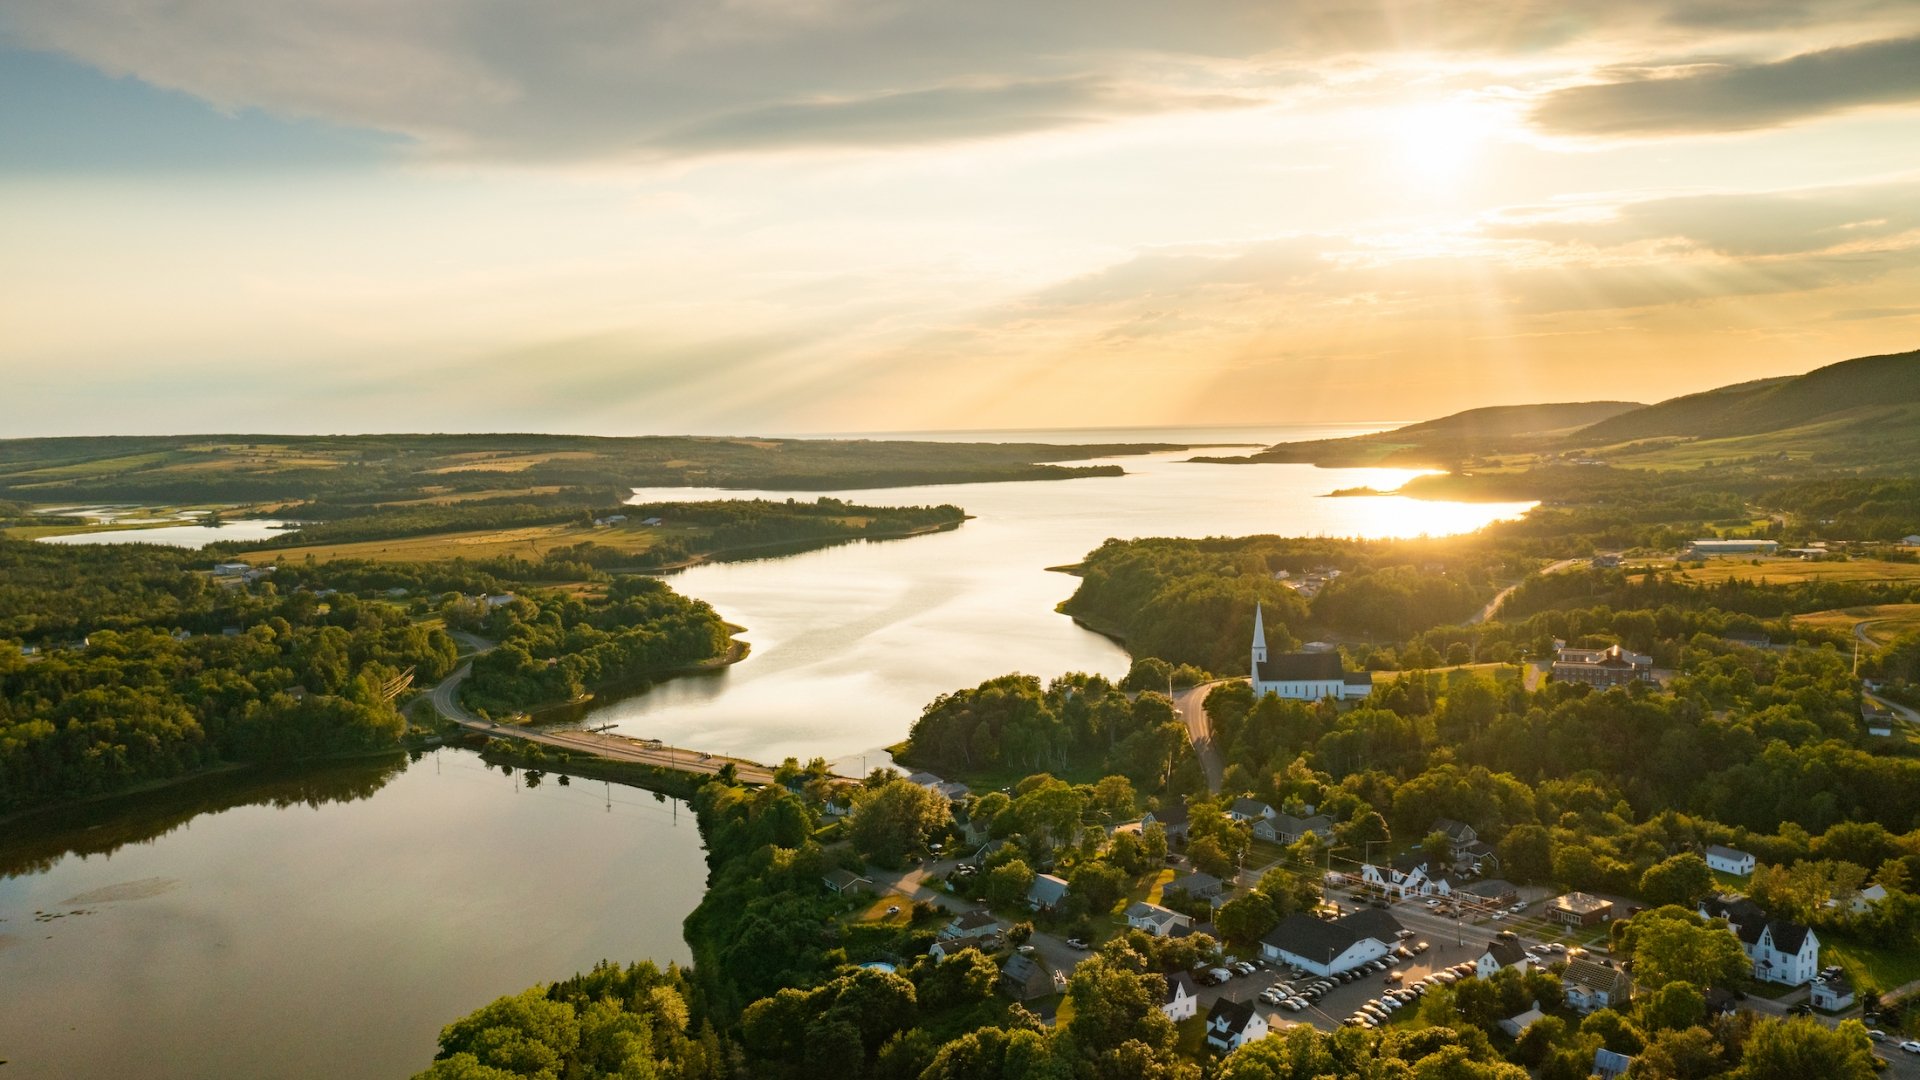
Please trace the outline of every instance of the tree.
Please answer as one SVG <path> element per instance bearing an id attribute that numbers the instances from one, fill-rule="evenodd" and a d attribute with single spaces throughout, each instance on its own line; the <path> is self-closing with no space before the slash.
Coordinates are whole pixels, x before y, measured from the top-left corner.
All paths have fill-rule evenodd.
<path id="1" fill-rule="evenodd" d="M 1809 1016 L 1763 1022 L 1756 1025 L 1743 1048 L 1741 1064 L 1735 1075 L 1741 1080 L 1803 1080 L 1812 1076 L 1825 1080 L 1872 1080 L 1876 1075 L 1876 1058 L 1864 1026 L 1857 1021 L 1848 1020 L 1831 1030 Z"/>
<path id="2" fill-rule="evenodd" d="M 1722 1048 L 1710 1032 L 1703 1028 L 1695 1027 L 1683 1030 L 1657 1033 L 1647 1043 L 1644 1049 L 1637 1055 L 1630 1074 L 1633 1080 L 1706 1080 L 1723 1074 L 1724 1061 Z"/>
<path id="3" fill-rule="evenodd" d="M 1187 855 L 1194 868 L 1224 880 L 1232 878 L 1237 868 L 1235 863 L 1212 836 L 1201 836 L 1193 839 L 1188 845 Z"/>
<path id="4" fill-rule="evenodd" d="M 1097 860 L 1081 863 L 1072 873 L 1069 879 L 1071 897 L 1090 914 L 1097 916 L 1109 915 L 1118 901 L 1125 895 L 1127 882 L 1123 874 L 1107 862 Z"/>
<path id="5" fill-rule="evenodd" d="M 849 836 L 856 850 L 869 859 L 882 865 L 897 866 L 909 852 L 920 850 L 935 830 L 944 827 L 950 818 L 948 803 L 941 795 L 903 779 L 895 779 L 877 790 L 862 793 L 857 799 L 849 825 Z"/>
<path id="6" fill-rule="evenodd" d="M 1103 778 L 1094 785 L 1093 799 L 1094 807 L 1110 821 L 1126 821 L 1133 817 L 1137 800 L 1133 783 L 1124 776 L 1112 775 Z"/>
<path id="7" fill-rule="evenodd" d="M 1276 926 L 1280 918 L 1273 902 L 1263 892 L 1255 891 L 1228 901 L 1216 910 L 1215 923 L 1226 940 L 1240 946 L 1251 946 Z"/>
<path id="8" fill-rule="evenodd" d="M 1437 878 L 1446 876 L 1451 868 L 1453 855 L 1451 838 L 1445 832 L 1435 831 L 1427 835 L 1423 840 L 1421 846 L 1421 853 L 1426 862 L 1430 876 Z"/>
<path id="9" fill-rule="evenodd" d="M 1553 844 L 1551 832 L 1541 825 L 1522 824 L 1510 828 L 1497 847 L 1503 873 L 1511 880 L 1525 885 L 1550 879 L 1553 872 Z"/>
<path id="10" fill-rule="evenodd" d="M 1175 1040 L 1174 1026 L 1160 1009 L 1166 986 L 1160 974 L 1145 971 L 1145 960 L 1129 948 L 1109 946 L 1077 967 L 1068 981 L 1067 998 L 1072 1006 L 1072 1016 L 1062 1029 L 1080 1055 L 1096 1058 L 1137 1041 L 1154 1054 L 1170 1052 Z"/>
<path id="11" fill-rule="evenodd" d="M 1734 979 L 1751 968 L 1738 940 L 1723 924 L 1714 925 L 1685 909 L 1670 906 L 1643 911 L 1622 928 L 1621 943 L 1634 959 L 1634 976 L 1643 989 L 1654 990 L 1674 980 L 1710 985 Z"/>
<path id="12" fill-rule="evenodd" d="M 1677 1030 L 1699 1025 L 1705 1017 L 1704 996 L 1694 984 L 1684 981 L 1672 981 L 1648 993 L 1642 994 L 1634 1005 L 1641 1027 L 1650 1032 Z"/>
<path id="13" fill-rule="evenodd" d="M 1651 905 L 1674 905 L 1689 907 L 1696 905 L 1714 890 L 1715 880 L 1710 869 L 1702 857 L 1692 852 L 1682 852 L 1647 868 L 1640 880 L 1640 893 Z"/>
<path id="14" fill-rule="evenodd" d="M 1033 870 L 1023 861 L 1017 858 L 986 871 L 984 891 L 988 903 L 995 908 L 1011 908 L 1024 902 L 1036 876 Z"/>
<path id="15" fill-rule="evenodd" d="M 447 1071 L 440 1076 L 487 1076 L 464 1065 L 465 1061 L 512 1076 L 557 1080 L 580 1041 L 580 1025 L 571 1005 L 547 999 L 546 986 L 535 986 L 515 995 L 505 996 L 446 1027 L 440 1037 L 440 1059 L 465 1055 L 458 1071 Z"/>

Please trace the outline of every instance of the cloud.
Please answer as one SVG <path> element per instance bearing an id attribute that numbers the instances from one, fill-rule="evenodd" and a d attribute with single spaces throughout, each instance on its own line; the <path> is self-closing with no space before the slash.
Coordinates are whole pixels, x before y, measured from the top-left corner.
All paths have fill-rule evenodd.
<path id="1" fill-rule="evenodd" d="M 1655 71 L 1612 82 L 1572 87 L 1548 94 L 1531 116 L 1536 126 L 1551 133 L 1586 136 L 1643 136 L 1761 129 L 1865 106 L 1920 102 L 1920 35 L 1832 48 L 1769 62 L 1736 62 L 1690 66 L 1671 72 Z"/>
<path id="2" fill-rule="evenodd" d="M 1734 257 L 1802 254 L 1902 242 L 1904 235 L 1920 229 L 1920 182 L 1904 182 L 1770 192 L 1708 194 L 1644 200 L 1618 206 L 1604 217 L 1589 213 L 1570 221 L 1557 209 L 1516 211 L 1488 224 L 1489 235 L 1605 248 L 1665 241 L 1684 247 Z"/>

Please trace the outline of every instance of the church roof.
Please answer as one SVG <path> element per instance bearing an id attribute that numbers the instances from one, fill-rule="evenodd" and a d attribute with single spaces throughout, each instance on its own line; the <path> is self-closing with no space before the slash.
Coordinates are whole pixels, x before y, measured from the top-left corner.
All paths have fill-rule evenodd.
<path id="1" fill-rule="evenodd" d="M 1261 682 L 1299 681 L 1326 681 L 1343 682 L 1344 674 L 1340 655 L 1335 652 L 1315 653 L 1282 653 L 1254 663 L 1253 672 L 1255 679 Z"/>

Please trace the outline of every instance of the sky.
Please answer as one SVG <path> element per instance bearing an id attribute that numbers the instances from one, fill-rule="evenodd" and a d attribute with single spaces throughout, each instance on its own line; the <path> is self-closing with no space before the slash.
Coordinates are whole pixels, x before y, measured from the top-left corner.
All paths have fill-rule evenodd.
<path id="1" fill-rule="evenodd" d="M 1416 420 L 1485 404 L 1604 399 L 1648 400 L 1920 345 L 1920 4 L 1907 0 L 716 0 L 9 0 L 0 7 L 0 435 L 202 432 L 545 431 L 615 434 L 832 432 Z"/>

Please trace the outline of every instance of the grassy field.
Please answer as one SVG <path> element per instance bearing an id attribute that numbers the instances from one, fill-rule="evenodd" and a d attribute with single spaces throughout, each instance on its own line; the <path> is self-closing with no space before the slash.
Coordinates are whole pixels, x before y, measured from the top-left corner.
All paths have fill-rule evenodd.
<path id="1" fill-rule="evenodd" d="M 1885 645 L 1902 634 L 1920 630 L 1920 604 L 1890 604 L 1838 609 L 1795 616 L 1793 622 L 1818 628 L 1852 633 L 1855 627 L 1865 624 L 1864 634 L 1875 643 Z"/>
<path id="2" fill-rule="evenodd" d="M 637 527 L 594 528 L 582 525 L 551 525 L 293 547 L 243 553 L 235 558 L 257 564 L 269 564 L 278 560 L 328 562 L 338 559 L 361 559 L 379 562 L 425 562 L 457 558 L 482 559 L 515 555 L 538 561 L 548 550 L 588 542 L 632 553 L 646 551 L 664 535 L 673 535 L 673 527 L 649 528 Z M 680 535 L 697 535 L 698 529 L 681 529 Z"/>
<path id="3" fill-rule="evenodd" d="M 1920 580 L 1920 564 L 1871 559 L 1808 562 L 1793 558 L 1725 558 L 1710 560 L 1700 566 L 1678 572 L 1675 578 L 1698 584 L 1711 584 L 1735 579 L 1773 584 L 1825 581 L 1832 582 L 1905 581 Z"/>
<path id="4" fill-rule="evenodd" d="M 1460 665 L 1430 669 L 1430 673 L 1447 675 L 1450 683 L 1469 676 L 1479 676 L 1493 679 L 1496 683 L 1517 681 L 1521 676 L 1523 670 L 1510 663 L 1495 663 L 1490 662 Z M 1376 683 L 1394 681 L 1407 673 L 1400 671 L 1381 671 L 1372 673 Z"/>
<path id="5" fill-rule="evenodd" d="M 1874 986 L 1885 992 L 1920 979 L 1920 955 L 1910 950 L 1896 951 L 1851 939 L 1822 939 L 1822 964 L 1836 964 L 1846 970 L 1856 987 Z"/>

